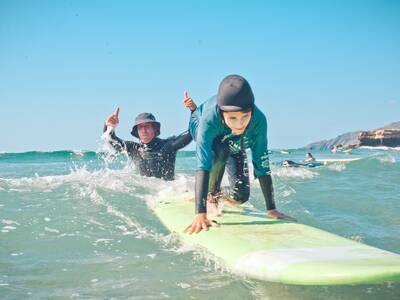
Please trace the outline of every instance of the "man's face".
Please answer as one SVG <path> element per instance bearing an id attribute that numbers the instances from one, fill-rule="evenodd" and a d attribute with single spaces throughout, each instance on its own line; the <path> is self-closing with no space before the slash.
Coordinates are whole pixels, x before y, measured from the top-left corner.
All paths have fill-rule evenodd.
<path id="1" fill-rule="evenodd" d="M 249 123 L 251 119 L 252 112 L 250 111 L 248 112 L 223 112 L 223 117 L 226 124 L 232 131 L 233 134 L 238 135 L 243 134 Z"/>
<path id="2" fill-rule="evenodd" d="M 142 123 L 137 126 L 137 129 L 140 141 L 145 144 L 150 143 L 152 140 L 156 135 L 156 130 L 155 126 L 151 123 Z"/>

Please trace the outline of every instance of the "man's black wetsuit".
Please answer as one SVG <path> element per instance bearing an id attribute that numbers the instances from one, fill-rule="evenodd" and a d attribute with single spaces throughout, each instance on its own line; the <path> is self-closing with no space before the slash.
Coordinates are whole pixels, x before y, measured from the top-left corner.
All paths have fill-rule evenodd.
<path id="1" fill-rule="evenodd" d="M 165 139 L 163 139 L 156 137 L 148 144 L 138 143 L 131 141 L 125 141 L 117 137 L 113 130 L 110 134 L 110 144 L 118 151 L 126 151 L 133 161 L 141 176 L 155 177 L 167 180 L 173 180 L 175 173 L 175 163 L 177 151 L 189 144 L 193 140 L 188 130 L 176 137 L 175 136 Z M 108 126 L 104 126 L 103 132 L 105 132 Z"/>

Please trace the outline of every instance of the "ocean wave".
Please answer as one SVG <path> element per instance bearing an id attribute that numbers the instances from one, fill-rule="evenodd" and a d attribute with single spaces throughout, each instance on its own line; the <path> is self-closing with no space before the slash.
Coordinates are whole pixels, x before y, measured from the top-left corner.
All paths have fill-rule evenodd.
<path id="1" fill-rule="evenodd" d="M 394 163 L 392 164 L 396 163 L 396 158 L 392 156 L 378 156 L 374 158 L 381 162 L 386 163 Z"/>
<path id="2" fill-rule="evenodd" d="M 368 157 L 367 161 L 374 162 L 372 161 L 377 161 L 381 163 L 387 163 L 394 164 L 397 162 L 396 155 L 392 155 L 389 153 L 375 153 Z"/>
<path id="3" fill-rule="evenodd" d="M 400 151 L 400 147 L 395 147 L 379 146 L 375 147 L 369 146 L 362 146 L 358 149 L 376 150 L 393 151 Z"/>
<path id="4" fill-rule="evenodd" d="M 71 152 L 73 153 L 77 156 L 83 156 L 87 153 L 90 153 L 90 151 L 80 150 L 72 150 Z"/>
<path id="5" fill-rule="evenodd" d="M 166 181 L 152 177 L 146 177 L 138 175 L 132 164 L 127 164 L 123 169 L 114 169 L 104 168 L 97 170 L 88 170 L 86 166 L 72 168 L 68 174 L 62 175 L 38 176 L 15 178 L 0 178 L 0 190 L 4 191 L 27 192 L 33 191 L 48 192 L 52 192 L 53 190 L 62 186 L 71 186 L 88 187 L 91 191 L 94 188 L 99 188 L 103 190 L 128 194 L 135 193 L 138 188 L 140 191 L 136 196 L 145 200 L 151 208 L 156 194 L 179 193 L 192 192 L 194 195 L 194 176 L 188 176 L 184 174 L 177 174 L 175 181 Z M 86 196 L 89 192 L 83 189 L 79 191 Z"/>
<path id="6" fill-rule="evenodd" d="M 334 164 L 328 165 L 327 168 L 328 169 L 340 172 L 344 170 L 346 170 L 346 165 L 343 163 L 336 163 Z"/>
<path id="7" fill-rule="evenodd" d="M 12 220 L 3 219 L 2 218 L 1 223 L 5 225 L 1 228 L 0 232 L 4 233 L 8 233 L 17 229 L 16 225 L 17 226 L 19 226 L 21 224 L 17 222 Z"/>
<path id="8" fill-rule="evenodd" d="M 168 193 L 177 194 L 191 191 L 194 196 L 194 177 L 190 177 L 183 175 L 177 175 L 175 181 L 167 182 L 161 179 L 145 177 L 136 174 L 136 170 L 128 166 L 122 169 L 118 170 L 105 169 L 90 171 L 83 167 L 71 170 L 69 174 L 64 175 L 44 176 L 38 176 L 8 179 L 0 178 L 0 188 L 7 192 L 15 192 L 23 194 L 34 192 L 56 192 L 56 189 L 65 188 L 73 194 L 75 199 L 88 200 L 94 204 L 103 207 L 107 214 L 120 220 L 123 224 L 117 227 L 124 235 L 132 235 L 138 238 L 148 238 L 154 240 L 159 241 L 163 244 L 164 241 L 161 234 L 154 232 L 146 226 L 143 226 L 132 214 L 128 214 L 117 207 L 107 200 L 103 195 L 103 191 L 121 193 L 130 197 L 132 195 L 141 200 L 150 208 L 154 207 L 158 195 L 162 195 Z M 57 229 L 48 227 L 44 232 L 63 235 L 63 233 Z M 4 227 L 2 232 L 9 232 L 15 228 L 8 227 Z M 10 226 L 8 219 L 1 222 L 8 226 Z"/>
<path id="9" fill-rule="evenodd" d="M 278 204 L 281 205 L 286 205 L 293 202 L 294 197 L 297 192 L 294 188 L 282 182 L 277 182 L 279 183 L 274 184 L 274 190 L 275 198 Z"/>
<path id="10" fill-rule="evenodd" d="M 300 168 L 284 167 L 274 167 L 271 174 L 282 178 L 292 178 L 307 179 L 311 179 L 316 177 L 320 175 L 318 174 L 320 173 L 314 172 L 306 168 L 298 167 Z"/>
<path id="11" fill-rule="evenodd" d="M 8 161 L 10 160 L 15 161 L 38 160 L 66 159 L 75 158 L 92 158 L 96 157 L 99 153 L 94 151 L 86 150 L 59 150 L 57 151 L 39 151 L 17 152 L 4 152 L 0 154 L 0 161 Z"/>
<path id="12" fill-rule="evenodd" d="M 127 168 L 120 170 L 103 169 L 95 171 L 88 171 L 85 167 L 72 170 L 69 174 L 64 175 L 44 176 L 39 176 L 16 178 L 0 178 L 0 187 L 7 189 L 21 189 L 21 191 L 25 192 L 30 189 L 50 191 L 63 185 L 78 183 L 85 185 L 100 186 L 105 189 L 122 192 L 131 192 L 133 191 L 131 186 L 125 184 L 127 181 L 127 177 L 135 176 L 135 174 L 131 174 L 131 171 Z"/>

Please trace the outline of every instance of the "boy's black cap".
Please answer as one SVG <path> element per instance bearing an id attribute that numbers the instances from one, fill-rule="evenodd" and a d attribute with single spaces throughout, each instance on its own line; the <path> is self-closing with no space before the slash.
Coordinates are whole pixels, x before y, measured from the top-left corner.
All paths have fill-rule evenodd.
<path id="1" fill-rule="evenodd" d="M 229 75 L 223 79 L 219 86 L 217 97 L 217 103 L 220 110 L 228 112 L 244 111 L 252 109 L 254 105 L 254 96 L 251 88 L 249 84 L 246 79 L 239 75 Z"/>

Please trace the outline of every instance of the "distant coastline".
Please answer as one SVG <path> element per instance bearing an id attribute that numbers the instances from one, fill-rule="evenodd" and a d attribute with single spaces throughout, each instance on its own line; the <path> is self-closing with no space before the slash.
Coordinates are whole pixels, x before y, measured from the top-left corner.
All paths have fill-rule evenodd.
<path id="1" fill-rule="evenodd" d="M 331 149 L 335 147 L 339 146 L 345 149 L 351 149 L 365 146 L 374 147 L 400 147 L 400 121 L 391 123 L 381 128 L 376 129 L 372 130 L 361 130 L 342 134 L 334 138 L 311 143 L 303 147 L 305 148 L 312 149 Z"/>

